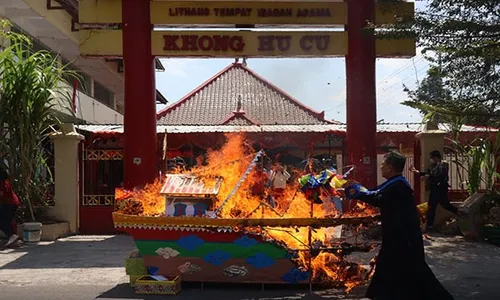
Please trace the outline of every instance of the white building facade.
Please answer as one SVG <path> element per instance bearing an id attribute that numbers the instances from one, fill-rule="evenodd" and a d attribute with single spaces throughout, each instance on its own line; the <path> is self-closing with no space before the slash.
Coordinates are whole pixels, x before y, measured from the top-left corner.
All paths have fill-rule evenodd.
<path id="1" fill-rule="evenodd" d="M 108 60 L 101 58 L 83 58 L 79 54 L 78 15 L 78 0 L 0 0 L 0 17 L 11 21 L 13 25 L 12 30 L 26 35 L 32 38 L 35 50 L 47 50 L 60 57 L 63 64 L 67 64 L 81 76 L 81 82 L 76 83 L 71 79 L 64 83 L 71 90 L 76 89 L 74 96 L 77 120 L 72 119 L 67 108 L 59 107 L 60 112 L 68 117 L 67 121 L 75 123 L 106 124 L 123 124 L 124 96 L 123 61 L 119 58 Z M 157 91 L 157 100 L 165 105 L 166 99 Z M 157 70 L 163 70 L 161 63 L 157 59 Z"/>

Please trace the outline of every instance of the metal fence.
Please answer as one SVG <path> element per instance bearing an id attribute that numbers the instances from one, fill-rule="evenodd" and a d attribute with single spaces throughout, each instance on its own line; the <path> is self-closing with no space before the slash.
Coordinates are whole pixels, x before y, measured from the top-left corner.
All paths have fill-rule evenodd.
<path id="1" fill-rule="evenodd" d="M 405 152 L 407 153 L 404 153 L 407 159 L 407 160 L 403 174 L 411 185 L 414 186 L 415 175 L 414 173 L 410 171 L 412 165 L 413 167 L 414 163 L 414 157 L 413 153 Z M 378 154 L 377 157 L 377 165 L 379 166 L 382 162 L 385 154 Z M 381 175 L 379 171 L 377 177 L 377 184 L 382 184 L 385 180 Z"/>

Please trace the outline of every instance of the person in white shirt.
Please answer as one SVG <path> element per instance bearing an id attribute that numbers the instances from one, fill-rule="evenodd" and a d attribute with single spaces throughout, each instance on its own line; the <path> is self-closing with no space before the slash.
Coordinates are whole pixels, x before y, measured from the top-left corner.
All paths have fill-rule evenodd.
<path id="1" fill-rule="evenodd" d="M 269 185 L 272 189 L 274 198 L 280 197 L 283 193 L 286 188 L 287 183 L 291 176 L 285 169 L 282 165 L 276 164 L 272 169 L 270 173 L 269 181 Z"/>

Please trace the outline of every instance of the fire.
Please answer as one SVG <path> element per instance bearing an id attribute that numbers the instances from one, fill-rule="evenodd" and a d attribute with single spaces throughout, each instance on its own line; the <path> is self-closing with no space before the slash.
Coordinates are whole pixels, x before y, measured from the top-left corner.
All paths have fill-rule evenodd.
<path id="1" fill-rule="evenodd" d="M 198 164 L 188 172 L 179 170 L 175 172 L 188 173 L 203 179 L 206 187 L 215 184 L 216 179 L 220 177 L 224 179 L 215 201 L 214 210 L 222 206 L 217 218 L 312 218 L 343 217 L 331 201 L 324 201 L 324 204 L 313 204 L 299 188 L 297 180 L 290 181 L 281 195 L 275 195 L 275 204 L 273 208 L 266 200 L 270 191 L 265 187 L 266 181 L 265 176 L 258 166 L 254 168 L 233 194 L 233 191 L 256 155 L 255 151 L 246 140 L 243 134 L 227 135 L 227 142 L 220 149 L 208 151 L 205 163 L 198 159 Z M 304 228 L 293 228 L 291 223 L 289 228 L 254 228 L 248 229 L 273 240 L 296 252 L 296 262 L 305 269 L 311 270 L 313 279 L 319 279 L 323 282 L 327 281 L 341 283 L 347 288 L 351 288 L 361 283 L 366 277 L 367 271 L 358 265 L 346 262 L 339 253 L 319 250 L 318 253 L 310 253 L 311 245 L 323 248 L 331 248 L 336 245 L 331 236 L 331 228 L 314 229 Z M 132 198 L 142 204 L 142 212 L 139 208 L 135 214 L 150 216 L 164 215 L 166 210 L 164 196 L 160 195 L 161 183 L 156 182 L 141 189 L 133 192 L 117 191 L 116 198 L 118 204 L 120 199 Z M 376 211 L 361 203 L 356 203 L 355 209 L 348 216 L 374 215 Z M 124 213 L 131 213 L 118 206 L 118 210 Z M 302 170 L 294 170 L 295 174 Z M 261 191 L 256 193 L 256 189 Z"/>

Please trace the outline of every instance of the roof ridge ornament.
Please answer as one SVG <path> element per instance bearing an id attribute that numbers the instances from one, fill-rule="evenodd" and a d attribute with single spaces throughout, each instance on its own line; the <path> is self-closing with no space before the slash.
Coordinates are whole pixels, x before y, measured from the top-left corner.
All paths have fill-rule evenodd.
<path id="1" fill-rule="evenodd" d="M 242 95 L 240 94 L 239 93 L 237 103 L 237 107 L 236 112 L 238 113 L 242 112 Z"/>
<path id="2" fill-rule="evenodd" d="M 238 58 L 235 58 L 234 64 L 239 64 L 243 66 L 243 67 L 247 67 L 247 58 L 245 57 L 242 58 L 242 62 L 241 63 L 239 62 L 240 58 L 236 57 Z"/>

